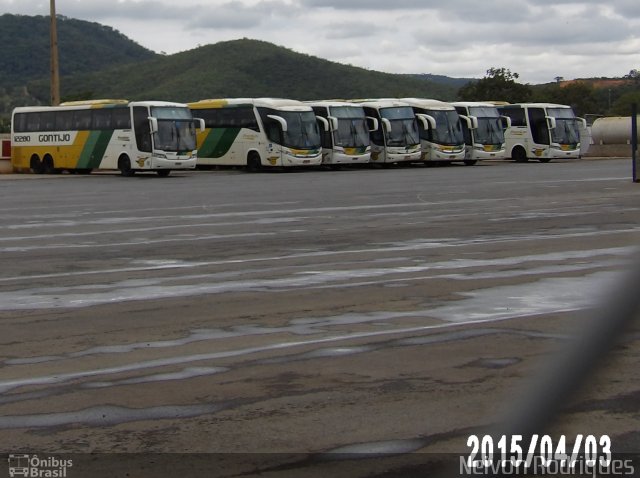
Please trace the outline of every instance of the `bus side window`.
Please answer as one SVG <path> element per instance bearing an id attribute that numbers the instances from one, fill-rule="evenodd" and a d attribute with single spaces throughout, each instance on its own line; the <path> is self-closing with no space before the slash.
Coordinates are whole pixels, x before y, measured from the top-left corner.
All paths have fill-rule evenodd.
<path id="1" fill-rule="evenodd" d="M 241 126 L 245 128 L 253 130 L 259 133 L 259 128 L 253 109 L 250 105 L 249 107 L 242 107 L 238 108 L 238 112 L 241 120 Z"/>
<path id="2" fill-rule="evenodd" d="M 59 111 L 56 113 L 55 128 L 56 131 L 69 131 L 73 129 L 73 110 L 67 111 Z"/>
<path id="3" fill-rule="evenodd" d="M 18 113 L 14 115 L 13 122 L 13 128 L 15 132 L 26 132 L 27 130 L 27 121 L 28 123 L 27 113 Z"/>
<path id="4" fill-rule="evenodd" d="M 192 111 L 194 115 L 204 120 L 206 128 L 215 128 L 215 123 L 214 110 L 208 109 L 201 109 Z"/>
<path id="5" fill-rule="evenodd" d="M 54 131 L 56 122 L 56 112 L 54 111 L 41 112 L 40 127 L 40 131 Z"/>
<path id="6" fill-rule="evenodd" d="M 93 111 L 93 130 L 108 130 L 112 129 L 112 113 L 110 109 L 97 109 Z"/>
<path id="7" fill-rule="evenodd" d="M 112 129 L 130 129 L 131 125 L 130 112 L 128 107 L 119 107 L 113 109 L 112 114 Z"/>
<path id="8" fill-rule="evenodd" d="M 34 132 L 39 131 L 40 125 L 40 113 L 36 112 L 32 113 L 27 113 L 26 128 L 24 129 L 28 132 Z"/>
<path id="9" fill-rule="evenodd" d="M 272 120 L 268 120 L 265 125 L 266 129 L 266 134 L 269 140 L 270 141 L 278 144 L 282 144 L 283 140 L 282 138 L 280 125 L 276 121 Z"/>
<path id="10" fill-rule="evenodd" d="M 507 116 L 511 119 L 511 123 L 512 127 L 520 127 L 527 126 L 524 110 L 521 108 L 505 108 L 503 109 L 499 109 L 501 115 Z"/>
<path id="11" fill-rule="evenodd" d="M 75 110 L 73 118 L 73 129 L 81 131 L 84 130 L 91 130 L 92 117 L 91 110 Z"/>
<path id="12" fill-rule="evenodd" d="M 151 144 L 150 125 L 148 117 L 149 117 L 149 113 L 146 107 L 136 106 L 133 113 L 136 142 L 138 150 L 145 152 L 151 152 L 152 150 Z"/>

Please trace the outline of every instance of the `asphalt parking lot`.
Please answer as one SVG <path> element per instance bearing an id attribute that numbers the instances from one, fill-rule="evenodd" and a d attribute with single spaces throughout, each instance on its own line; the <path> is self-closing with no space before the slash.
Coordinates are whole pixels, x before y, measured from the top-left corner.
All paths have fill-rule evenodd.
<path id="1" fill-rule="evenodd" d="M 497 421 L 512 404 L 514 395 L 551 355 L 565 348 L 590 312 L 614 290 L 640 241 L 640 185 L 632 183 L 630 159 L 521 164 L 496 162 L 476 166 L 422 167 L 252 174 L 237 170 L 174 172 L 168 179 L 149 174 L 126 178 L 110 173 L 53 176 L 3 175 L 0 181 L 0 319 L 2 324 L 0 366 L 0 442 L 7 453 L 76 454 L 106 454 L 99 467 L 86 460 L 72 470 L 80 476 L 128 476 L 153 476 L 152 462 L 166 470 L 177 465 L 197 476 L 306 476 L 310 457 L 381 454 L 391 458 L 384 464 L 365 459 L 360 470 L 347 469 L 328 459 L 315 468 L 335 476 L 384 476 L 402 465 L 397 457 L 468 453 L 468 436 Z M 553 434 L 611 436 L 614 450 L 640 452 L 638 337 L 632 330 L 581 394 L 568 403 L 552 430 Z M 134 454 L 128 465 L 109 457 Z M 174 454 L 201 454 L 186 463 Z"/>

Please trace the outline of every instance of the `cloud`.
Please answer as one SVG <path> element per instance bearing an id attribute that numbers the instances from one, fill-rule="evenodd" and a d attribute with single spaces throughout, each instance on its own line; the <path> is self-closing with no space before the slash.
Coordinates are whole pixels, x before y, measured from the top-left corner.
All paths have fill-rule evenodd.
<path id="1" fill-rule="evenodd" d="M 419 10 L 424 9 L 426 4 L 430 3 L 429 1 L 415 0 L 395 0 L 391 1 L 385 0 L 300 0 L 300 5 L 305 8 L 329 8 L 339 10 L 358 10 L 379 11 L 404 9 Z"/>
<path id="2" fill-rule="evenodd" d="M 246 37 L 258 39 L 331 60 L 382 71 L 401 73 L 433 73 L 451 76 L 482 77 L 488 68 L 504 66 L 519 74 L 524 82 L 541 82 L 558 75 L 566 77 L 621 75 L 640 66 L 640 0 L 634 0 L 500 0 L 262 0 L 181 0 L 178 4 L 171 0 L 58 0 L 58 14 L 109 25 L 150 49 L 173 53 L 206 44 Z M 50 3 L 45 0 L 0 0 L 0 12 L 48 16 Z"/>

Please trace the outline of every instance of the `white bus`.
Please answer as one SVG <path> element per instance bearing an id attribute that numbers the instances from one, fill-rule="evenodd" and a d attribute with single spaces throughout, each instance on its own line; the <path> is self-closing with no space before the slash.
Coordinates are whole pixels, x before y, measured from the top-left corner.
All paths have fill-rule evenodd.
<path id="1" fill-rule="evenodd" d="M 400 100 L 412 107 L 418 119 L 422 152 L 421 160 L 425 162 L 463 162 L 465 158 L 465 144 L 460 117 L 452 105 L 438 100 L 415 98 L 404 98 Z"/>
<path id="2" fill-rule="evenodd" d="M 411 107 L 405 103 L 394 99 L 371 99 L 369 100 L 353 100 L 353 102 L 362 106 L 370 122 L 371 156 L 371 163 L 388 164 L 403 162 L 415 162 L 420 160 L 421 153 L 419 132 L 416 118 Z"/>
<path id="3" fill-rule="evenodd" d="M 15 108 L 12 115 L 11 150 L 12 167 L 17 171 L 31 171 L 37 173 L 56 173 L 66 169 L 71 172 L 88 173 L 95 169 L 106 169 L 119 170 L 123 176 L 131 176 L 137 171 L 154 171 L 161 176 L 168 176 L 171 170 L 195 169 L 197 159 L 195 122 L 186 104 L 153 101 L 91 100 L 65 103 L 59 106 L 21 107 Z"/>
<path id="4" fill-rule="evenodd" d="M 366 115 L 362 106 L 342 101 L 306 101 L 312 108 L 320 124 L 322 143 L 322 164 L 334 167 L 346 164 L 360 164 L 369 162 L 371 155 L 371 145 Z M 377 130 L 377 123 L 376 119 L 370 119 L 375 126 Z"/>
<path id="5" fill-rule="evenodd" d="M 198 134 L 198 166 L 244 166 L 251 170 L 258 170 L 265 167 L 319 166 L 322 162 L 321 139 L 316 117 L 311 107 L 299 101 L 285 99 L 263 98 L 240 98 L 236 99 L 215 99 L 203 100 L 188 104 L 195 116 L 204 120 L 205 130 Z"/>
<path id="6" fill-rule="evenodd" d="M 580 128 L 586 128 L 586 120 L 576 117 L 571 107 L 564 105 L 542 103 L 505 104 L 498 107 L 501 114 L 509 117 L 512 125 L 505 131 L 506 151 L 507 156 L 518 162 L 525 162 L 531 159 L 537 159 L 541 162 L 548 162 L 554 159 L 576 159 L 580 157 Z"/>
<path id="7" fill-rule="evenodd" d="M 466 147 L 465 164 L 474 165 L 478 160 L 495 159 L 504 159 L 506 155 L 504 130 L 510 125 L 510 118 L 500 115 L 497 106 L 491 103 L 473 102 L 454 102 L 453 105 L 463 121 L 462 125 L 464 138 Z"/>

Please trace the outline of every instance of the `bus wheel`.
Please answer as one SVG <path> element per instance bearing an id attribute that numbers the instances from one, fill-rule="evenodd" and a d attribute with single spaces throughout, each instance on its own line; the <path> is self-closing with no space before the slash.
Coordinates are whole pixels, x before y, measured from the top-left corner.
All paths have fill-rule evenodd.
<path id="1" fill-rule="evenodd" d="M 131 168 L 131 164 L 130 159 L 126 156 L 121 156 L 118 162 L 118 169 L 119 169 L 122 176 L 126 177 L 130 177 L 134 175 L 135 171 Z"/>
<path id="2" fill-rule="evenodd" d="M 160 177 L 168 177 L 170 174 L 171 170 L 167 169 L 162 169 L 164 170 L 157 170 L 157 175 Z"/>
<path id="3" fill-rule="evenodd" d="M 38 157 L 37 155 L 33 155 L 30 160 L 30 168 L 34 174 L 43 174 L 44 172 L 44 168 L 42 163 Z"/>
<path id="4" fill-rule="evenodd" d="M 260 171 L 262 166 L 261 161 L 261 159 L 258 153 L 255 152 L 251 152 L 253 153 L 250 153 L 247 159 L 247 169 L 252 172 L 256 172 Z"/>
<path id="5" fill-rule="evenodd" d="M 477 162 L 477 160 L 464 160 L 464 164 L 467 166 L 472 166 L 476 164 Z"/>
<path id="6" fill-rule="evenodd" d="M 53 159 L 50 155 L 46 155 L 43 159 L 42 165 L 42 169 L 44 174 L 55 174 L 56 172 Z"/>
<path id="7" fill-rule="evenodd" d="M 519 163 L 523 163 L 528 162 L 528 157 L 527 159 L 526 151 L 521 147 L 516 147 L 512 152 L 512 159 Z"/>

